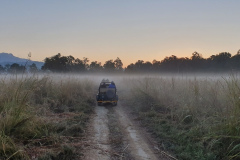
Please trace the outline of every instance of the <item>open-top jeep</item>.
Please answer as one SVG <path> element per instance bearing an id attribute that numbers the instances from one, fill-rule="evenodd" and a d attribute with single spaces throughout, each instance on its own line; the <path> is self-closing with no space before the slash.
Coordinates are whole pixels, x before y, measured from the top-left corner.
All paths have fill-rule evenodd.
<path id="1" fill-rule="evenodd" d="M 101 83 L 100 84 L 98 91 L 98 93 L 96 97 L 98 105 L 100 106 L 104 104 L 109 103 L 113 104 L 115 106 L 117 105 L 118 99 L 117 91 L 115 83 L 112 81 L 111 83 L 108 79 L 106 80 L 103 79 Z"/>

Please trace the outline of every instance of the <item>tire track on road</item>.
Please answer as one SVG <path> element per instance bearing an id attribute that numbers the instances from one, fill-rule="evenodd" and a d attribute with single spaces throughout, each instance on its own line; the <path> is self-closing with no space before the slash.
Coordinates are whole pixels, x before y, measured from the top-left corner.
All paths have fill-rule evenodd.
<path id="1" fill-rule="evenodd" d="M 119 103 L 119 106 L 115 108 L 115 111 L 117 114 L 120 122 L 125 131 L 124 132 L 124 133 L 128 140 L 129 146 L 129 150 L 131 155 L 137 160 L 157 160 L 159 159 L 158 156 L 153 153 L 151 149 L 145 141 L 144 139 L 128 117 L 124 112 L 121 105 Z"/>
<path id="2" fill-rule="evenodd" d="M 154 149 L 147 140 L 147 136 L 144 133 L 139 126 L 135 126 L 131 119 L 121 105 L 120 103 L 117 107 L 105 106 L 96 106 L 95 111 L 95 116 L 92 121 L 89 127 L 88 139 L 88 146 L 85 150 L 84 159 L 87 160 L 102 160 L 119 159 L 152 160 L 167 160 L 172 159 L 163 155 L 157 150 Z M 119 143 L 117 151 L 115 146 L 112 150 L 111 140 L 119 140 L 113 138 L 120 138 L 123 142 Z M 116 132 L 111 131 L 111 135 L 108 127 L 112 127 L 120 130 Z M 122 134 L 117 137 L 113 133 Z M 113 155 L 117 155 L 117 157 Z"/>
<path id="3" fill-rule="evenodd" d="M 110 148 L 109 141 L 108 116 L 107 117 L 108 111 L 109 110 L 104 107 L 96 106 L 95 111 L 96 115 L 93 120 L 92 124 L 89 129 L 89 134 L 88 136 L 90 137 L 89 146 L 86 151 L 84 160 L 109 160 L 110 158 L 110 153 L 109 155 Z"/>

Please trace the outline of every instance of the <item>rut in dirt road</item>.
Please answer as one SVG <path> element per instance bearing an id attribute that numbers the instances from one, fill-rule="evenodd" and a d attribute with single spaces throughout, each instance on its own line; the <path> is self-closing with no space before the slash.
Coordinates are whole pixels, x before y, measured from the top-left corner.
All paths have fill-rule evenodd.
<path id="1" fill-rule="evenodd" d="M 89 130 L 93 131 L 89 133 L 90 139 L 90 146 L 87 150 L 85 154 L 85 160 L 106 160 L 110 159 L 109 150 L 110 152 L 109 138 L 108 119 L 107 115 L 109 110 L 104 107 L 99 107 L 98 105 L 95 109 L 96 114 L 92 122 L 91 128 Z"/>
<path id="2" fill-rule="evenodd" d="M 130 118 L 128 116 L 124 111 L 122 107 L 124 107 L 119 105 L 118 107 L 114 108 L 115 111 L 118 116 L 119 121 L 122 126 L 123 130 L 124 129 L 123 133 L 124 133 L 128 141 L 129 145 L 129 151 L 132 156 L 137 160 L 156 160 L 163 159 L 161 160 L 166 160 L 169 159 L 165 157 L 157 154 L 153 152 L 157 152 L 158 151 L 154 151 L 153 146 L 151 148 L 146 138 L 137 127 L 132 123 Z"/>
<path id="3" fill-rule="evenodd" d="M 139 128 L 139 126 L 135 126 L 131 119 L 128 116 L 120 104 L 116 107 L 102 106 L 97 106 L 95 109 L 96 114 L 92 121 L 92 124 L 90 130 L 89 136 L 90 142 L 89 146 L 90 146 L 87 150 L 85 154 L 84 159 L 89 160 L 106 160 L 113 159 L 126 160 L 130 159 L 139 160 L 168 160 L 171 158 L 160 155 L 159 150 L 154 149 L 154 146 L 148 141 L 146 136 L 142 132 Z M 113 140 L 117 140 L 115 139 L 119 139 L 122 141 L 117 143 L 118 147 L 114 146 L 116 144 L 111 144 Z M 119 131 L 115 132 L 112 132 L 113 128 L 115 128 Z M 122 134 L 119 136 L 115 137 L 117 134 Z"/>

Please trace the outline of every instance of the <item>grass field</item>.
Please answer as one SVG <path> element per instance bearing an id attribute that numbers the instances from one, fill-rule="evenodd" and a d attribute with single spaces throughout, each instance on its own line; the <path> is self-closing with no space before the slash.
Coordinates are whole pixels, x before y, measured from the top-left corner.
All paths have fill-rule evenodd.
<path id="1" fill-rule="evenodd" d="M 39 160 L 52 159 L 79 159 L 81 156 L 81 138 L 84 133 L 87 122 L 95 104 L 94 94 L 94 86 L 91 80 L 77 77 L 78 76 L 44 75 L 2 75 L 0 78 L 0 159 L 34 159 L 38 158 Z"/>
<path id="2" fill-rule="evenodd" d="M 88 120 L 93 111 L 95 104 L 95 97 L 100 81 L 104 78 L 108 78 L 115 81 L 120 99 L 119 101 L 137 116 L 142 123 L 152 134 L 156 139 L 161 149 L 172 154 L 178 159 L 188 160 L 193 159 L 240 159 L 240 78 L 238 75 L 220 76 L 192 76 L 188 75 L 174 76 L 169 75 L 165 76 L 156 75 L 148 76 L 140 75 L 142 76 L 111 76 L 45 75 L 0 75 L 0 159 L 37 159 L 41 160 L 54 159 L 80 159 L 82 154 L 82 138 L 84 134 Z"/>
<path id="3" fill-rule="evenodd" d="M 124 94 L 121 93 L 125 105 L 131 107 L 142 123 L 154 136 L 158 141 L 160 148 L 175 155 L 176 158 L 184 160 L 199 159 L 240 159 L 240 77 L 236 75 L 223 76 L 171 76 L 147 76 L 129 77 L 122 80 L 122 90 L 125 90 Z"/>

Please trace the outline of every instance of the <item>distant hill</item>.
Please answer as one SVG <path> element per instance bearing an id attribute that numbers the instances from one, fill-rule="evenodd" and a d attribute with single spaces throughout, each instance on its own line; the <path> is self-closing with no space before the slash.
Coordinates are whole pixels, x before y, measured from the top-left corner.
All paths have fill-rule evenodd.
<path id="1" fill-rule="evenodd" d="M 42 69 L 40 68 L 45 64 L 42 62 L 37 61 L 33 61 L 26 59 L 20 58 L 15 56 L 11 53 L 0 53 L 0 65 L 4 66 L 8 64 L 18 63 L 20 65 L 26 65 L 27 62 L 27 66 L 31 65 L 31 64 L 35 63 L 38 68 L 38 69 Z"/>

